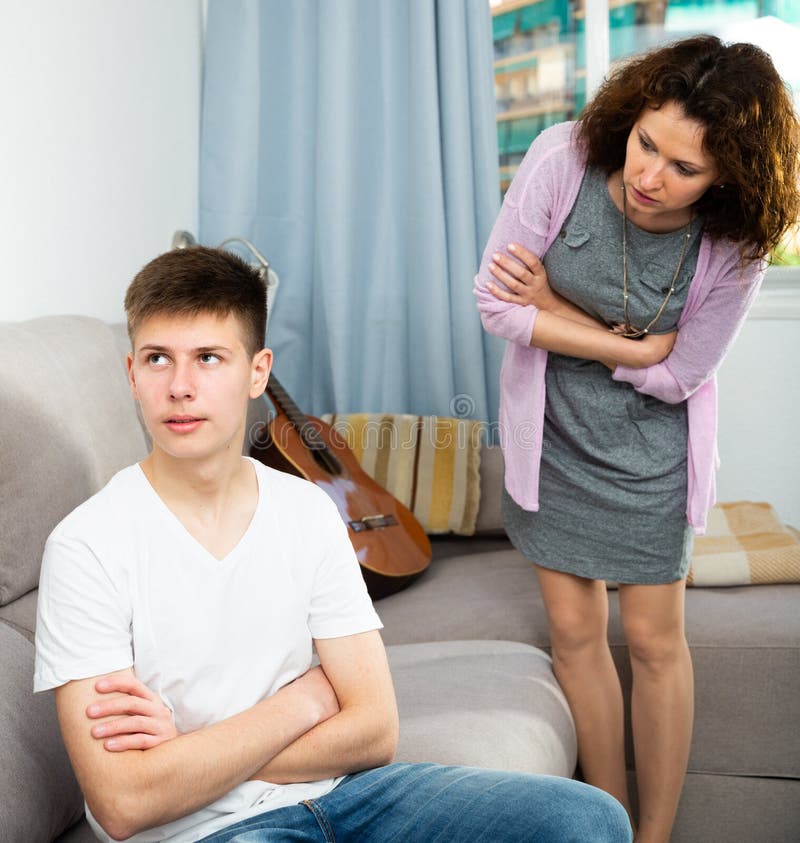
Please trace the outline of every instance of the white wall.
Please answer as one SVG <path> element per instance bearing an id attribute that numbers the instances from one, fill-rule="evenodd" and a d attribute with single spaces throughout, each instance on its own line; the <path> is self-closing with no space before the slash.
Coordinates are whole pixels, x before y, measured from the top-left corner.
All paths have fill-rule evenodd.
<path id="1" fill-rule="evenodd" d="M 199 117 L 202 56 L 202 0 L 25 0 L 0 0 L 0 275 L 0 320 L 17 320 L 52 313 L 81 313 L 117 322 L 122 319 L 122 299 L 129 280 L 146 261 L 169 248 L 174 229 L 197 230 Z"/>
<path id="2" fill-rule="evenodd" d="M 797 370 L 800 357 L 800 288 L 767 288 L 762 290 L 736 343 L 721 367 L 719 374 L 719 446 L 721 463 L 718 475 L 718 500 L 723 501 L 749 500 L 770 502 L 784 521 L 800 529 L 800 443 L 798 439 L 798 423 L 800 419 L 800 377 Z"/>

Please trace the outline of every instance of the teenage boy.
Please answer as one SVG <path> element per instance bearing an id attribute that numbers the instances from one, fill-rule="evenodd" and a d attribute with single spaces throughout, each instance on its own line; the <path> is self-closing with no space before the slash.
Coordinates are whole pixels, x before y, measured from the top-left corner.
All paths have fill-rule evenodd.
<path id="1" fill-rule="evenodd" d="M 391 764 L 398 736 L 398 715 L 378 618 L 369 599 L 346 530 L 332 501 L 312 484 L 242 457 L 248 401 L 263 394 L 273 356 L 264 346 L 267 290 L 255 270 L 228 252 L 196 247 L 167 253 L 146 265 L 128 288 L 125 303 L 132 348 L 127 361 L 130 384 L 152 438 L 152 452 L 140 463 L 126 468 L 57 526 L 47 542 L 41 574 L 35 690 L 53 689 L 65 744 L 87 803 L 87 817 L 99 839 L 147 841 L 410 841 L 629 841 L 627 814 L 603 792 L 567 779 L 432 765 Z M 320 664 L 312 668 L 312 648 Z"/>

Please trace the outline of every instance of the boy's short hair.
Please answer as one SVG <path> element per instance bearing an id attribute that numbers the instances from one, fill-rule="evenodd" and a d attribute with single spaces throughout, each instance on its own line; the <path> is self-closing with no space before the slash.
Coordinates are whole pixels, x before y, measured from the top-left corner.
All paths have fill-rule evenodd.
<path id="1" fill-rule="evenodd" d="M 137 274 L 128 288 L 124 303 L 127 319 L 128 334 L 133 345 L 135 333 L 143 321 L 155 315 L 193 316 L 202 313 L 209 313 L 224 317 L 231 313 L 238 317 L 243 329 L 243 343 L 251 357 L 264 347 L 267 318 L 267 290 L 265 281 L 259 271 L 231 252 L 202 246 L 193 246 L 167 252 L 147 263 Z"/>

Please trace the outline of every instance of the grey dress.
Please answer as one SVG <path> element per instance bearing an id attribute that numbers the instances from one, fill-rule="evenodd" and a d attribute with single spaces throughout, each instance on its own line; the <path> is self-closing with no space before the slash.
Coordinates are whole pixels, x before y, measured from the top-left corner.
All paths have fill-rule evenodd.
<path id="1" fill-rule="evenodd" d="M 506 492 L 502 500 L 505 526 L 514 545 L 537 565 L 589 578 L 631 583 L 668 583 L 687 574 L 693 533 L 686 520 L 687 484 L 687 416 L 685 403 L 669 404 L 636 391 L 630 384 L 612 380 L 611 371 L 601 363 L 549 353 L 546 372 L 546 395 L 538 513 L 521 509 Z M 572 212 L 543 261 L 553 290 L 607 324 L 622 322 L 622 216 L 608 194 L 604 173 L 588 168 Z M 649 233 L 628 222 L 627 245 L 629 313 L 633 325 L 646 326 L 660 308 L 677 266 L 685 229 L 664 234 Z M 651 333 L 673 331 L 684 304 L 697 259 L 702 232 L 702 223 L 695 219 L 674 294 Z"/>

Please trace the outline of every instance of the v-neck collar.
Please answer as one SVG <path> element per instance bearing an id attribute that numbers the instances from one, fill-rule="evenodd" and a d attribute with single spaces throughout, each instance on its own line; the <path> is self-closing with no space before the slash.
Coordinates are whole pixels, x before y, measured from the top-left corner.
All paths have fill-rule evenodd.
<path id="1" fill-rule="evenodd" d="M 251 464 L 257 484 L 258 498 L 252 515 L 245 529 L 234 546 L 221 558 L 217 557 L 197 539 L 165 502 L 147 477 L 140 463 L 135 464 L 141 481 L 146 487 L 148 496 L 154 506 L 167 521 L 190 543 L 215 566 L 220 566 L 230 562 L 247 544 L 262 507 L 264 491 L 258 469 L 251 457 L 244 457 Z"/>

